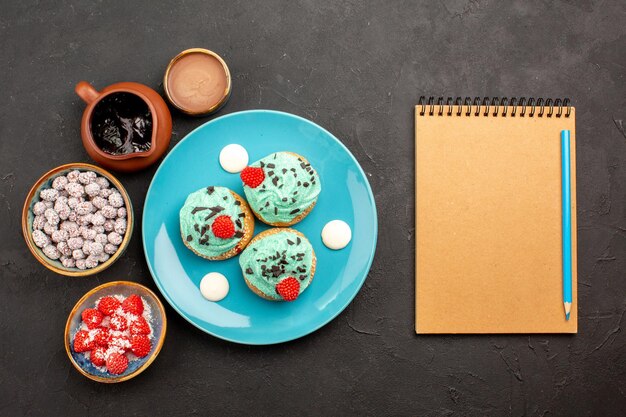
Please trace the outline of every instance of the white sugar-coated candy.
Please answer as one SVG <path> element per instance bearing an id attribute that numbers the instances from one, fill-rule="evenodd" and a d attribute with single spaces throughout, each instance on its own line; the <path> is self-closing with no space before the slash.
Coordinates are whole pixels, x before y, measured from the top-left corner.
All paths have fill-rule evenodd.
<path id="1" fill-rule="evenodd" d="M 33 230 L 42 230 L 46 222 L 46 220 L 44 216 L 42 215 L 37 215 L 39 216 L 35 216 L 33 220 Z"/>
<path id="2" fill-rule="evenodd" d="M 247 166 L 249 159 L 248 153 L 244 147 L 238 144 L 229 144 L 222 149 L 219 156 L 219 160 L 220 164 L 224 170 L 230 173 L 237 173 L 242 171 Z"/>
<path id="3" fill-rule="evenodd" d="M 58 190 L 51 188 L 49 189 L 45 189 L 40 192 L 40 198 L 45 201 L 49 201 L 51 202 L 55 201 L 59 194 Z"/>
<path id="4" fill-rule="evenodd" d="M 115 208 L 119 208 L 123 206 L 124 202 L 123 198 L 119 192 L 113 192 L 108 198 L 109 205 Z"/>
<path id="5" fill-rule="evenodd" d="M 68 231 L 64 230 L 56 230 L 51 234 L 51 238 L 53 242 L 57 243 L 61 242 L 65 242 L 69 239 L 69 235 Z"/>
<path id="6" fill-rule="evenodd" d="M 335 250 L 345 248 L 351 240 L 352 234 L 350 226 L 345 222 L 341 220 L 334 220 L 327 223 L 324 227 L 321 234 L 323 243 L 329 248 Z"/>
<path id="7" fill-rule="evenodd" d="M 93 182 L 88 184 L 84 187 L 85 192 L 88 196 L 93 197 L 98 196 L 100 191 L 100 187 L 97 183 Z"/>
<path id="8" fill-rule="evenodd" d="M 102 177 L 98 177 L 97 179 L 96 177 L 95 183 L 97 183 L 100 187 L 102 189 L 109 188 L 110 185 L 108 180 L 106 178 Z"/>
<path id="9" fill-rule="evenodd" d="M 62 203 L 57 200 L 55 204 L 54 209 L 58 214 L 60 219 L 63 220 L 69 219 L 68 218 L 71 212 L 71 210 L 67 204 Z"/>
<path id="10" fill-rule="evenodd" d="M 60 219 L 58 213 L 52 208 L 48 208 L 44 213 L 44 217 L 46 218 L 47 222 L 53 225 L 57 225 L 59 223 Z"/>
<path id="11" fill-rule="evenodd" d="M 55 245 L 51 244 L 49 244 L 43 248 L 43 253 L 49 258 L 53 260 L 57 260 L 61 256 L 58 250 Z"/>
<path id="12" fill-rule="evenodd" d="M 108 234 L 108 242 L 118 246 L 121 244 L 123 239 L 122 238 L 119 233 L 115 232 L 112 232 Z"/>
<path id="13" fill-rule="evenodd" d="M 92 204 L 98 209 L 102 209 L 104 206 L 108 204 L 108 200 L 98 195 L 91 200 Z"/>
<path id="14" fill-rule="evenodd" d="M 98 261 L 102 263 L 108 261 L 110 257 L 110 255 L 104 252 L 103 252 L 97 257 Z"/>
<path id="15" fill-rule="evenodd" d="M 34 230 L 32 233 L 33 240 L 36 246 L 40 248 L 44 248 L 46 246 L 50 243 L 49 237 L 43 232 L 40 230 Z"/>
<path id="16" fill-rule="evenodd" d="M 225 276 L 220 273 L 216 272 L 212 272 L 205 275 L 202 279 L 200 283 L 200 291 L 203 297 L 210 301 L 219 301 L 226 297 L 229 291 L 229 285 L 228 281 Z"/>
<path id="17" fill-rule="evenodd" d="M 111 243 L 109 243 L 104 246 L 104 252 L 110 255 L 111 255 L 115 254 L 118 249 L 118 245 L 115 245 Z"/>
<path id="18" fill-rule="evenodd" d="M 69 247 L 66 241 L 62 241 L 64 242 L 58 242 L 56 246 L 62 256 L 71 257 L 72 253 L 72 251 Z"/>
<path id="19" fill-rule="evenodd" d="M 67 220 L 63 222 L 62 222 L 59 227 L 60 230 L 67 230 L 70 235 L 70 237 L 74 237 L 76 236 L 72 236 L 73 232 L 78 230 L 79 227 L 78 227 L 77 223 Z"/>
<path id="20" fill-rule="evenodd" d="M 78 215 L 73 211 L 71 211 L 69 215 L 67 220 L 74 222 L 76 222 L 78 219 Z"/>
<path id="21" fill-rule="evenodd" d="M 72 257 L 77 260 L 86 258 L 85 257 L 85 255 L 82 249 L 76 249 L 72 251 Z"/>
<path id="22" fill-rule="evenodd" d="M 86 172 L 81 172 L 78 177 L 78 180 L 81 184 L 86 185 L 91 183 L 95 181 L 97 177 L 96 173 L 92 171 L 84 171 Z"/>
<path id="23" fill-rule="evenodd" d="M 82 249 L 84 242 L 82 238 L 80 237 L 73 237 L 75 238 L 70 238 L 68 239 L 68 243 L 69 247 L 73 250 L 80 249 Z"/>
<path id="24" fill-rule="evenodd" d="M 64 190 L 65 186 L 69 183 L 68 179 L 64 176 L 58 176 L 53 180 L 52 184 L 52 188 L 53 188 L 59 191 Z"/>
<path id="25" fill-rule="evenodd" d="M 93 241 L 90 245 L 90 255 L 99 255 L 104 252 L 103 251 L 104 246 L 100 243 Z"/>
<path id="26" fill-rule="evenodd" d="M 126 231 L 127 224 L 126 219 L 122 218 L 119 218 L 115 220 L 114 231 L 120 235 L 124 235 Z"/>
<path id="27" fill-rule="evenodd" d="M 108 239 L 107 235 L 103 233 L 100 233 L 96 235 L 94 241 L 101 244 L 101 245 L 105 245 L 108 243 Z"/>
<path id="28" fill-rule="evenodd" d="M 91 248 L 90 248 L 93 241 L 89 240 L 84 240 L 83 246 L 82 249 L 85 254 L 88 255 L 91 253 Z"/>
<path id="29" fill-rule="evenodd" d="M 103 216 L 108 219 L 115 219 L 117 216 L 117 210 L 116 208 L 109 205 L 106 205 L 100 210 Z"/>
<path id="30" fill-rule="evenodd" d="M 79 198 L 83 196 L 84 192 L 84 188 L 81 184 L 73 182 L 69 182 L 65 187 L 71 197 Z"/>
<path id="31" fill-rule="evenodd" d="M 91 228 L 84 226 L 82 229 L 81 236 L 82 234 L 83 239 L 88 240 L 94 240 L 97 234 L 96 231 Z"/>
<path id="32" fill-rule="evenodd" d="M 76 197 L 69 197 L 67 202 L 68 206 L 72 209 L 75 209 L 81 201 Z"/>
<path id="33" fill-rule="evenodd" d="M 94 268 L 98 265 L 99 261 L 98 262 L 98 257 L 91 255 L 85 259 L 85 267 L 89 269 Z"/>
<path id="34" fill-rule="evenodd" d="M 44 225 L 43 230 L 47 235 L 52 235 L 53 232 L 57 230 L 57 225 L 52 224 L 48 222 L 47 221 Z"/>
<path id="35" fill-rule="evenodd" d="M 39 201 L 33 205 L 33 214 L 38 215 L 43 215 L 47 207 L 45 203 L 41 201 Z"/>
<path id="36" fill-rule="evenodd" d="M 107 219 L 103 225 L 105 231 L 108 232 L 112 232 L 114 229 L 115 221 L 111 219 Z"/>
<path id="37" fill-rule="evenodd" d="M 78 182 L 79 174 L 80 176 L 80 171 L 76 170 L 69 172 L 66 176 L 68 180 L 68 182 L 73 183 Z"/>
<path id="38" fill-rule="evenodd" d="M 105 224 L 106 219 L 103 214 L 99 211 L 97 211 L 97 212 L 93 214 L 91 221 L 93 225 L 97 226 L 101 226 Z"/>
<path id="39" fill-rule="evenodd" d="M 113 193 L 113 189 L 107 188 L 100 190 L 100 196 L 104 198 L 105 198 L 109 199 L 107 198 Z"/>
<path id="40" fill-rule="evenodd" d="M 118 218 L 126 218 L 127 214 L 127 211 L 125 207 L 119 207 L 117 213 Z"/>
<path id="41" fill-rule="evenodd" d="M 79 203 L 75 209 L 78 215 L 83 216 L 92 212 L 95 211 L 94 208 L 93 204 L 89 201 L 84 201 L 86 202 Z"/>
<path id="42" fill-rule="evenodd" d="M 82 216 L 78 216 L 77 220 L 76 221 L 79 226 L 87 226 L 91 224 L 92 216 L 91 212 L 87 214 Z"/>
<path id="43" fill-rule="evenodd" d="M 86 263 L 84 259 L 77 259 L 75 262 L 76 269 L 77 268 L 82 270 L 86 269 Z"/>
<path id="44" fill-rule="evenodd" d="M 91 228 L 98 234 L 101 234 L 105 232 L 104 227 L 101 225 L 95 225 Z"/>
<path id="45" fill-rule="evenodd" d="M 76 265 L 76 260 L 72 259 L 74 258 L 66 257 L 61 257 L 61 261 L 63 266 L 67 268 L 74 268 Z"/>

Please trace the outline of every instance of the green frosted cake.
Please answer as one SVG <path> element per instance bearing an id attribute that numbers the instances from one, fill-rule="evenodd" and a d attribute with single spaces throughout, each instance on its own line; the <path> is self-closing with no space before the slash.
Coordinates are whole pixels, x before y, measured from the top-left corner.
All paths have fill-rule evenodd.
<path id="1" fill-rule="evenodd" d="M 289 152 L 277 152 L 260 159 L 244 169 L 241 173 L 241 177 L 245 195 L 253 212 L 261 221 L 274 226 L 290 226 L 300 221 L 309 214 L 315 205 L 321 189 L 320 179 L 317 173 L 303 156 Z"/>
<path id="2" fill-rule="evenodd" d="M 275 228 L 264 231 L 254 238 L 240 256 L 239 261 L 245 281 L 249 288 L 258 295 L 266 299 L 276 301 L 294 301 L 311 283 L 315 272 L 316 258 L 314 251 L 310 243 L 303 234 L 295 230 L 287 228 Z"/>
<path id="3" fill-rule="evenodd" d="M 241 252 L 246 246 L 252 237 L 254 229 L 254 218 L 246 202 L 240 196 L 229 189 L 224 187 L 209 186 L 196 191 L 189 195 L 180 211 L 180 224 L 181 234 L 184 244 L 196 254 L 207 259 L 216 260 L 227 259 Z"/>

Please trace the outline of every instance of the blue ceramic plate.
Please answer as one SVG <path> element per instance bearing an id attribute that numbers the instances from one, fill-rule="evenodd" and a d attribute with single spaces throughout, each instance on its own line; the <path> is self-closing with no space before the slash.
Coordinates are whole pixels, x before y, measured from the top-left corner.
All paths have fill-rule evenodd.
<path id="1" fill-rule="evenodd" d="M 374 256 L 377 236 L 377 222 L 375 202 L 365 174 L 353 156 L 339 140 L 319 126 L 298 116 L 274 111 L 254 110 L 230 114 L 210 121 L 189 134 L 167 155 L 154 176 L 145 201 L 142 232 L 145 255 L 153 278 L 166 300 L 189 322 L 206 332 L 222 339 L 245 344 L 272 344 L 296 339 L 317 330 L 338 315 L 355 297 L 366 278 Z M 179 211 L 189 193 L 210 185 L 226 186 L 240 195 L 244 195 L 239 175 L 227 173 L 219 164 L 219 154 L 222 148 L 233 142 L 247 148 L 251 163 L 275 151 L 293 151 L 306 157 L 321 177 L 322 191 L 315 207 L 305 219 L 293 227 L 308 236 L 317 256 L 317 266 L 314 279 L 309 288 L 294 302 L 272 302 L 258 297 L 246 286 L 236 257 L 223 261 L 209 261 L 197 256 L 183 245 L 179 227 Z M 320 237 L 323 225 L 334 219 L 344 220 L 352 227 L 353 240 L 344 250 L 334 251 L 325 247 Z M 220 272 L 228 278 L 231 292 L 220 302 L 208 302 L 200 293 L 199 284 L 203 276 L 210 272 Z M 255 226 L 255 234 L 268 228 L 257 219 Z"/>

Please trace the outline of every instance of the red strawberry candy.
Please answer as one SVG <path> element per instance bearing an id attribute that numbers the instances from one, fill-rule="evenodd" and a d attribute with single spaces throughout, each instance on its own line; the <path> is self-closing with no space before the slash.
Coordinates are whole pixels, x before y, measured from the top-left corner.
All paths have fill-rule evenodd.
<path id="1" fill-rule="evenodd" d="M 233 237 L 235 233 L 235 229 L 234 224 L 230 216 L 226 215 L 221 215 L 216 218 L 211 227 L 214 235 L 219 238 L 223 239 L 227 239 Z"/>
<path id="2" fill-rule="evenodd" d="M 92 363 L 96 366 L 104 366 L 106 362 L 106 349 L 103 347 L 96 347 L 95 349 L 90 352 L 90 359 Z"/>
<path id="3" fill-rule="evenodd" d="M 96 329 L 92 330 L 93 334 L 93 339 L 95 343 L 96 346 L 103 347 L 107 347 L 109 342 L 110 334 L 109 328 L 101 327 Z"/>
<path id="4" fill-rule="evenodd" d="M 97 307 L 99 311 L 105 315 L 111 315 L 115 313 L 115 312 L 121 305 L 120 301 L 111 296 L 107 296 L 102 298 L 99 302 Z"/>
<path id="5" fill-rule="evenodd" d="M 148 335 L 151 331 L 149 325 L 145 319 L 141 316 L 138 317 L 138 318 L 131 323 L 129 328 L 131 335 L 143 334 Z"/>
<path id="6" fill-rule="evenodd" d="M 127 321 L 125 317 L 117 314 L 113 314 L 110 319 L 110 320 L 109 324 L 111 329 L 119 331 L 123 331 L 126 330 L 127 326 Z"/>
<path id="7" fill-rule="evenodd" d="M 276 286 L 276 290 L 279 295 L 286 301 L 293 301 L 298 297 L 300 285 L 297 279 L 293 277 L 288 277 L 280 281 Z"/>
<path id="8" fill-rule="evenodd" d="M 93 340 L 89 338 L 89 334 L 86 330 L 81 330 L 76 333 L 73 344 L 74 351 L 78 353 L 85 352 L 89 351 L 93 349 L 95 344 Z"/>
<path id="9" fill-rule="evenodd" d="M 118 349 L 121 353 L 128 351 L 131 347 L 131 343 L 128 337 L 124 335 L 120 334 L 118 335 L 112 335 L 110 338 L 109 343 L 109 347 L 114 347 Z"/>
<path id="10" fill-rule="evenodd" d="M 98 327 L 102 321 L 104 317 L 102 313 L 99 310 L 91 308 L 92 309 L 85 309 L 81 315 L 82 319 L 90 330 Z"/>
<path id="11" fill-rule="evenodd" d="M 151 343 L 149 338 L 145 335 L 135 335 L 131 337 L 131 349 L 134 354 L 139 357 L 144 357 L 148 355 L 151 349 Z"/>
<path id="12" fill-rule="evenodd" d="M 138 295 L 132 294 L 125 299 L 122 303 L 122 308 L 125 312 L 133 314 L 139 316 L 143 313 L 144 308 L 142 299 Z"/>
<path id="13" fill-rule="evenodd" d="M 241 179 L 244 184 L 251 188 L 255 188 L 259 186 L 263 182 L 265 178 L 265 174 L 262 168 L 258 167 L 253 167 L 247 166 L 249 167 L 244 168 L 240 174 Z"/>
<path id="14" fill-rule="evenodd" d="M 110 354 L 106 360 L 106 366 L 109 373 L 116 375 L 122 374 L 128 367 L 128 360 L 125 355 L 120 353 L 115 352 Z"/>

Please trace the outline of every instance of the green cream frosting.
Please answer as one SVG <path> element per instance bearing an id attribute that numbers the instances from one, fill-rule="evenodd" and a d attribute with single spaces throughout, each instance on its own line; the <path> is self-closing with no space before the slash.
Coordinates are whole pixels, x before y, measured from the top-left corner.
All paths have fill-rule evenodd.
<path id="1" fill-rule="evenodd" d="M 300 294 L 308 287 L 312 279 L 311 272 L 313 257 L 313 249 L 308 240 L 287 229 L 283 231 L 269 235 L 248 245 L 240 255 L 239 262 L 245 278 L 255 287 L 268 297 L 277 300 L 283 300 L 276 291 L 276 286 L 279 282 L 288 277 L 295 277 L 300 284 Z"/>
<path id="2" fill-rule="evenodd" d="M 297 156 L 286 152 L 278 152 L 269 155 L 255 162 L 250 166 L 263 168 L 265 176 L 263 183 L 255 188 L 251 188 L 244 184 L 244 191 L 248 202 L 252 209 L 267 223 L 286 223 L 290 222 L 304 211 L 316 201 L 321 190 L 321 186 L 318 174 L 310 165 Z"/>
<path id="3" fill-rule="evenodd" d="M 216 257 L 234 248 L 240 241 L 244 233 L 244 220 L 245 214 L 241 208 L 240 202 L 236 200 L 228 188 L 212 186 L 195 191 L 189 195 L 180 211 L 180 220 L 181 234 L 187 245 L 202 255 L 208 257 Z M 213 234 L 211 227 L 215 219 L 223 215 L 229 215 L 235 226 L 235 236 L 227 239 L 218 238 Z"/>

